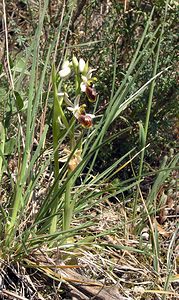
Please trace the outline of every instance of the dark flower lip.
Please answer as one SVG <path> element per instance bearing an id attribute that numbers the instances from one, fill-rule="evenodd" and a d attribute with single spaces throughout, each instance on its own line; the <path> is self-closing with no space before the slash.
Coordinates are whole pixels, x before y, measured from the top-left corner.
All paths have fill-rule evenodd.
<path id="1" fill-rule="evenodd" d="M 81 114 L 78 119 L 79 122 L 83 127 L 88 128 L 92 127 L 93 126 L 92 117 L 88 115 Z"/>
<path id="2" fill-rule="evenodd" d="M 86 85 L 86 91 L 85 92 L 87 96 L 89 101 L 91 102 L 95 102 L 98 94 L 97 94 L 96 90 L 92 87 L 91 87 L 88 85 Z"/>

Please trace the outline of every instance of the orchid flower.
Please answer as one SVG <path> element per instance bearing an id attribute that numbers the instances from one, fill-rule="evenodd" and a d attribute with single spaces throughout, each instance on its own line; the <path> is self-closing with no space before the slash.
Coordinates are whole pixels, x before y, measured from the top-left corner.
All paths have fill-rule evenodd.
<path id="1" fill-rule="evenodd" d="M 68 108 L 67 109 L 72 112 L 76 119 L 78 119 L 81 114 L 85 112 L 85 105 L 81 105 L 81 107 L 79 103 L 80 97 L 81 96 L 77 96 L 74 101 L 74 104 L 68 99 L 67 105 L 71 105 L 66 107 Z"/>
<path id="2" fill-rule="evenodd" d="M 81 75 L 82 82 L 80 86 L 82 92 L 85 92 L 86 90 L 86 86 L 89 85 L 89 84 L 91 80 L 93 81 L 97 79 L 93 78 L 92 77 L 92 72 L 96 70 L 97 69 L 89 69 L 85 76 L 83 75 Z"/>
<path id="3" fill-rule="evenodd" d="M 71 73 L 71 67 L 70 69 L 71 63 L 67 60 L 63 62 L 65 63 L 62 64 L 62 68 L 59 72 L 60 77 L 63 79 L 64 79 L 68 78 Z"/>
<path id="4" fill-rule="evenodd" d="M 95 115 L 91 114 L 87 114 L 89 113 L 85 114 L 81 114 L 78 119 L 79 123 L 85 128 L 91 128 L 93 125 L 93 118 L 95 118 Z"/>
<path id="5" fill-rule="evenodd" d="M 94 81 L 96 81 L 96 79 L 94 76 L 92 79 L 92 72 L 96 70 L 97 69 L 89 69 L 85 76 L 83 75 L 81 75 L 82 81 L 80 85 L 81 91 L 86 93 L 85 94 L 87 95 L 89 101 L 91 102 L 95 102 L 97 95 L 96 91 L 93 86 L 91 86 Z"/>
<path id="6" fill-rule="evenodd" d="M 90 114 L 86 113 L 85 109 L 86 105 L 85 104 L 81 105 L 79 104 L 80 98 L 80 96 L 77 96 L 74 101 L 74 105 L 72 102 L 68 97 L 68 94 L 66 93 L 59 93 L 58 95 L 63 98 L 65 102 L 68 106 L 67 107 L 68 110 L 72 112 L 74 116 L 78 121 L 84 128 L 88 128 L 92 127 L 93 123 L 92 124 L 92 119 L 96 117 L 95 116 L 94 114 Z"/>
<path id="7" fill-rule="evenodd" d="M 58 96 L 64 99 L 65 102 L 67 106 L 67 109 L 71 111 L 75 117 L 76 118 L 78 119 L 79 115 L 82 113 L 82 107 L 84 112 L 84 105 L 80 106 L 79 104 L 80 96 L 77 96 L 74 101 L 74 103 L 72 103 L 72 102 L 69 98 L 68 94 L 65 92 L 61 92 L 57 94 L 59 95 Z"/>

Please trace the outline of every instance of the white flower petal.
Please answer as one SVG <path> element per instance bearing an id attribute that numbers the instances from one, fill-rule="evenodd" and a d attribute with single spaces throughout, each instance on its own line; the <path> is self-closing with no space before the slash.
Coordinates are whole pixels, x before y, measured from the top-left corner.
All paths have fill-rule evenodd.
<path id="1" fill-rule="evenodd" d="M 86 90 L 86 85 L 83 81 L 80 85 L 80 88 L 82 92 L 85 92 Z"/>
<path id="2" fill-rule="evenodd" d="M 67 107 L 68 110 L 72 112 L 75 117 L 76 118 L 78 119 L 80 114 L 81 114 L 80 109 L 80 108 L 77 104 L 77 106 L 71 107 Z"/>
<path id="3" fill-rule="evenodd" d="M 93 114 L 88 114 L 87 112 L 86 116 L 88 116 L 92 118 L 93 118 L 97 117 Z"/>
<path id="4" fill-rule="evenodd" d="M 87 83 L 88 79 L 86 76 L 82 75 L 81 74 L 82 81 L 85 83 Z"/>
<path id="5" fill-rule="evenodd" d="M 64 97 L 64 94 L 66 93 L 60 92 L 58 94 L 59 97 Z"/>
<path id="6" fill-rule="evenodd" d="M 85 61 L 81 58 L 80 57 L 78 68 L 79 67 L 80 74 L 81 72 L 82 74 L 85 68 L 85 63 L 86 65 Z"/>
<path id="7" fill-rule="evenodd" d="M 88 79 L 91 78 L 92 74 L 92 72 L 96 71 L 98 69 L 89 69 L 88 73 L 87 74 Z"/>
<path id="8" fill-rule="evenodd" d="M 72 70 L 68 67 L 64 67 L 66 68 L 61 69 L 59 72 L 60 77 L 64 79 L 65 78 L 66 78 L 70 75 L 71 71 Z"/>
<path id="9" fill-rule="evenodd" d="M 59 92 L 58 95 L 59 97 L 64 99 L 65 103 L 70 106 L 73 106 L 73 104 L 70 100 L 68 94 L 65 92 Z"/>
<path id="10" fill-rule="evenodd" d="M 68 97 L 64 97 L 64 100 L 66 104 L 72 107 L 73 107 L 73 103 L 71 101 Z"/>
<path id="11" fill-rule="evenodd" d="M 62 65 L 62 69 L 67 68 L 65 67 L 69 67 L 70 63 L 68 60 L 65 60 Z"/>

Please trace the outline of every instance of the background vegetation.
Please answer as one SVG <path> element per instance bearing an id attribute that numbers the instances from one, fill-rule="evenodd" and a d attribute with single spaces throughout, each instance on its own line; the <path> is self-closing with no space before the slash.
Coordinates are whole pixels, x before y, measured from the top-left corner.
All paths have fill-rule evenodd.
<path id="1" fill-rule="evenodd" d="M 92 299 L 159 299 L 175 299 L 179 297 L 178 282 L 179 278 L 178 257 L 178 160 L 179 116 L 177 88 L 177 35 L 178 5 L 176 1 L 84 1 L 12 1 L 4 0 L 0 5 L 1 16 L 0 41 L 0 175 L 1 182 L 0 193 L 0 235 L 1 239 L 0 256 L 0 283 L 2 299 L 75 299 Z M 95 88 L 99 96 L 95 103 L 87 102 L 87 111 L 96 114 L 93 127 L 89 129 L 82 128 L 65 106 L 64 102 L 58 107 L 61 86 L 59 72 L 65 59 L 71 60 L 74 54 L 78 59 L 83 58 L 95 72 L 96 79 Z M 71 100 L 76 96 L 72 77 L 65 82 Z M 78 149 L 82 150 L 75 168 L 69 171 L 70 163 L 78 158 L 76 154 Z M 72 131 L 75 138 L 75 145 L 69 147 Z M 62 112 L 68 120 L 66 125 Z"/>

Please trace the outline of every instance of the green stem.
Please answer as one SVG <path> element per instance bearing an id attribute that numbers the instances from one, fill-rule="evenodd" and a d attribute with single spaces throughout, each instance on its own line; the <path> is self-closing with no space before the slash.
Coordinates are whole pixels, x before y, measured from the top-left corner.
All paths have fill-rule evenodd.
<path id="1" fill-rule="evenodd" d="M 2 177 L 2 173 L 3 157 L 4 153 L 5 141 L 5 132 L 3 124 L 0 122 L 0 182 Z"/>
<path id="2" fill-rule="evenodd" d="M 72 177 L 67 183 L 66 187 L 64 203 L 63 223 L 63 230 L 68 230 L 70 228 L 70 224 L 72 219 L 74 205 L 72 205 L 71 200 L 71 191 L 73 184 L 73 182 Z M 76 143 L 75 144 L 74 131 L 74 125 L 71 130 L 71 138 L 70 142 L 71 146 L 71 150 L 72 152 L 75 147 Z M 68 172 L 68 175 L 72 174 L 71 173 L 70 169 Z"/>
<path id="3" fill-rule="evenodd" d="M 66 186 L 65 196 L 64 203 L 63 223 L 63 230 L 68 230 L 70 227 L 71 222 L 74 208 L 74 204 L 71 198 L 71 191 L 73 184 L 73 182 L 72 177 L 68 182 Z M 75 92 L 76 98 L 80 93 L 80 78 L 77 70 L 75 70 Z M 71 146 L 71 152 L 74 149 L 76 144 L 74 136 L 74 131 L 75 127 L 73 126 L 71 130 L 70 142 Z M 68 175 L 70 175 L 71 171 L 69 169 Z M 73 122 L 73 117 L 72 120 Z"/>
<path id="4" fill-rule="evenodd" d="M 58 130 L 59 132 L 58 119 L 59 115 L 58 112 L 60 108 L 61 110 L 61 106 L 58 99 L 58 92 L 56 84 L 56 73 L 55 66 L 53 66 L 52 69 L 52 74 L 53 94 L 54 98 L 53 111 L 52 130 L 53 134 L 53 142 L 54 162 L 54 173 L 55 181 L 59 174 L 59 163 L 58 158 L 59 160 L 58 149 Z M 57 225 L 57 215 L 53 215 L 56 213 L 58 205 L 58 201 L 56 201 L 56 203 L 52 209 L 51 213 L 53 216 L 51 222 L 50 229 L 50 233 L 54 233 L 56 231 Z M 58 185 L 57 183 L 54 189 L 54 193 L 56 193 L 58 189 Z"/>
<path id="5" fill-rule="evenodd" d="M 54 97 L 53 114 L 53 122 L 52 126 L 53 134 L 53 141 L 54 161 L 54 173 L 55 181 L 58 177 L 59 173 L 59 163 L 58 146 L 59 138 L 58 140 L 59 134 L 59 118 L 65 127 L 67 131 L 69 128 L 69 124 L 62 108 L 63 97 L 59 99 L 58 92 L 58 91 L 56 83 L 56 73 L 55 66 L 53 66 L 52 71 L 52 75 L 53 93 Z M 52 209 L 51 213 L 53 217 L 52 218 L 50 228 L 50 233 L 52 233 L 56 232 L 57 226 L 58 216 L 56 215 L 58 207 L 58 202 L 59 204 L 58 198 Z M 64 201 L 67 202 L 67 206 L 69 206 L 70 201 L 71 181 L 69 181 L 67 185 L 66 190 L 65 199 L 70 199 Z M 73 128 L 69 131 L 69 135 L 71 140 L 71 145 L 73 148 L 74 144 L 74 137 Z M 58 190 L 58 185 L 57 183 L 54 189 L 54 194 L 56 194 Z"/>

